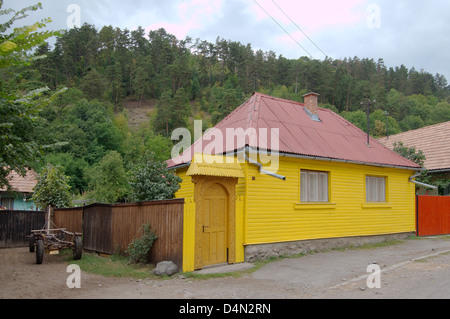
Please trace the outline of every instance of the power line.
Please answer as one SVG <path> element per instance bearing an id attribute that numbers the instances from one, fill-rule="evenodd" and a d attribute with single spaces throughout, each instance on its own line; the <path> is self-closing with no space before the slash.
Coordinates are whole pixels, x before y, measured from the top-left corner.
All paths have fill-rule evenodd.
<path id="1" fill-rule="evenodd" d="M 325 55 L 325 57 L 328 57 L 328 55 L 319 47 L 314 42 L 297 24 L 292 20 L 278 4 L 273 0 L 272 1 L 283 14 L 299 29 L 311 42 L 315 47 Z"/>
<path id="2" fill-rule="evenodd" d="M 270 15 L 256 0 L 252 0 L 273 20 L 286 34 L 288 34 L 289 35 L 291 39 L 295 42 L 312 58 L 314 57 L 297 41 L 280 23 L 274 19 L 272 15 Z"/>

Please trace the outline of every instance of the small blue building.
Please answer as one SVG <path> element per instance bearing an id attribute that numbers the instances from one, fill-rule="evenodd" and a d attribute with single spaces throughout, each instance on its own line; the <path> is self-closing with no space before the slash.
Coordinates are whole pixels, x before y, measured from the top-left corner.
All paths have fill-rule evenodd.
<path id="1" fill-rule="evenodd" d="M 24 178 L 15 172 L 16 171 L 11 172 L 8 178 L 11 187 L 11 191 L 4 188 L 0 189 L 0 210 L 32 211 L 36 210 L 36 206 L 32 199 L 33 190 L 37 183 L 37 174 L 33 171 L 29 170 Z"/>

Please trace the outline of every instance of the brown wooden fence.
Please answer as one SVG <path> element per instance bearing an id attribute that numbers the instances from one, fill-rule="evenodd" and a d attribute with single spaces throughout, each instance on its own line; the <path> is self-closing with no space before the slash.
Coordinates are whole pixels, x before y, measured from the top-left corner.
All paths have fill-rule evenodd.
<path id="1" fill-rule="evenodd" d="M 450 196 L 417 196 L 417 236 L 429 236 L 450 234 Z"/>
<path id="2" fill-rule="evenodd" d="M 151 251 L 150 260 L 156 263 L 162 261 L 173 261 L 182 270 L 183 244 L 183 233 L 184 199 L 179 200 L 163 201 L 144 203 L 140 205 L 117 205 L 113 207 L 112 216 L 112 232 L 113 236 L 112 241 L 114 248 L 123 251 L 127 249 L 129 243 L 143 235 L 142 228 L 142 224 L 149 224 L 158 237 L 153 246 Z M 122 226 L 127 224 L 127 228 Z"/>
<path id="3" fill-rule="evenodd" d="M 32 230 L 37 230 L 42 229 L 45 225 L 45 212 L 25 211 L 0 211 L 0 248 L 24 247 L 28 245 L 26 237 L 30 235 Z"/>
<path id="4" fill-rule="evenodd" d="M 82 233 L 82 222 L 83 208 L 81 207 L 79 208 L 57 209 L 54 214 L 53 218 L 54 228 L 66 228 L 68 231 L 76 233 Z"/>
<path id="5" fill-rule="evenodd" d="M 112 226 L 112 215 L 113 205 L 108 205 L 94 204 L 84 208 L 82 217 L 83 221 L 83 245 L 85 249 L 106 254 L 113 254 L 120 251 L 118 247 L 114 249 Z M 129 225 L 121 225 L 121 227 L 129 228 Z"/>
<path id="6" fill-rule="evenodd" d="M 58 228 L 64 228 L 72 232 L 79 232 L 80 228 L 83 235 L 83 241 L 84 249 L 106 254 L 112 254 L 126 251 L 130 243 L 143 235 L 142 226 L 148 223 L 158 237 L 153 246 L 151 252 L 150 261 L 154 263 L 167 260 L 172 261 L 182 269 L 183 230 L 184 198 L 175 200 L 110 205 L 102 204 L 96 204 L 76 209 L 54 210 L 54 221 Z"/>

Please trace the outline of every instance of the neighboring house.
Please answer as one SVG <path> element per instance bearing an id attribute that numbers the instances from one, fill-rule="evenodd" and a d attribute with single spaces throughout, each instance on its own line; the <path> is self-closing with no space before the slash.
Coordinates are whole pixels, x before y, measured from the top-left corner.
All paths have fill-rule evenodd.
<path id="1" fill-rule="evenodd" d="M 305 95 L 305 104 L 290 101 L 255 93 L 252 97 L 178 157 L 168 161 L 169 168 L 174 169 L 183 181 L 176 197 L 185 199 L 183 271 L 192 271 L 210 265 L 225 263 L 237 263 L 262 257 L 298 253 L 318 246 L 318 242 L 338 245 L 348 238 L 352 244 L 362 240 L 381 240 L 385 235 L 406 236 L 416 231 L 415 210 L 415 185 L 411 179 L 421 167 L 390 150 L 371 137 L 368 146 L 366 133 L 330 110 L 318 108 L 318 94 L 312 93 Z M 202 157 L 200 153 L 216 155 Z M 266 149 L 274 152 L 266 155 Z"/>
<path id="2" fill-rule="evenodd" d="M 450 180 L 450 122 L 447 122 L 439 124 L 390 136 L 388 139 L 384 138 L 378 140 L 390 149 L 394 149 L 394 143 L 403 142 L 404 146 L 411 148 L 414 147 L 417 151 L 421 150 L 424 154 L 426 158 L 424 165 L 432 176 L 432 181 L 441 180 Z M 450 192 L 450 185 L 444 189 L 441 189 L 441 193 L 448 196 Z M 429 195 L 437 195 L 437 190 L 428 192 L 425 190 Z"/>
<path id="3" fill-rule="evenodd" d="M 35 205 L 32 199 L 33 191 L 34 188 L 37 184 L 37 174 L 33 171 L 28 171 L 25 177 L 20 176 L 16 171 L 12 171 L 8 177 L 11 188 L 9 192 L 6 187 L 0 189 L 0 209 L 3 210 L 31 211 L 35 210 Z"/>

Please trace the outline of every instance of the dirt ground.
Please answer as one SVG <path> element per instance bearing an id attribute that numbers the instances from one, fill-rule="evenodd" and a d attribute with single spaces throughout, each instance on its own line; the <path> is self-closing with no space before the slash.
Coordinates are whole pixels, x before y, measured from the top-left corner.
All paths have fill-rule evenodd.
<path id="1" fill-rule="evenodd" d="M 238 277 L 214 278 L 206 280 L 193 279 L 178 275 L 168 280 L 152 279 L 139 280 L 123 278 L 108 278 L 81 272 L 81 289 L 69 289 L 66 284 L 68 264 L 58 257 L 46 255 L 43 265 L 35 265 L 35 255 L 28 252 L 28 248 L 8 249 L 0 249 L 0 299 L 197 299 L 230 299 L 239 300 L 262 299 L 431 299 L 450 299 L 450 238 L 430 238 L 418 240 L 409 240 L 397 245 L 374 249 L 358 249 L 317 253 L 299 258 L 282 260 L 270 263 L 252 273 Z M 367 267 L 373 263 L 381 268 L 381 288 L 371 288 L 367 287 Z"/>

